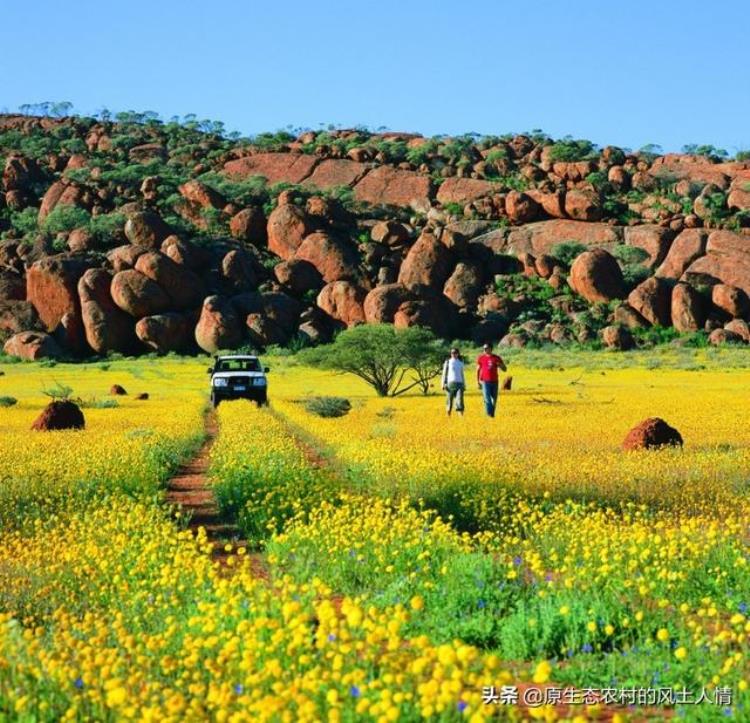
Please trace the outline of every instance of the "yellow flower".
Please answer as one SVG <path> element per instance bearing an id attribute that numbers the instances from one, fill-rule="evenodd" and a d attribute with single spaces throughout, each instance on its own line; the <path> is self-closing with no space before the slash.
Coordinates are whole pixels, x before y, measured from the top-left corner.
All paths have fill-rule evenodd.
<path id="1" fill-rule="evenodd" d="M 679 661 L 684 660 L 687 656 L 687 651 L 685 647 L 681 646 L 674 651 L 675 658 L 676 657 Z"/>
<path id="2" fill-rule="evenodd" d="M 424 607 L 424 601 L 421 595 L 416 595 L 411 598 L 410 602 L 410 606 L 412 610 L 417 611 L 421 611 Z"/>
<path id="3" fill-rule="evenodd" d="M 552 667 L 548 661 L 544 660 L 536 665 L 532 680 L 535 683 L 544 683 L 549 680 L 552 669 Z"/>

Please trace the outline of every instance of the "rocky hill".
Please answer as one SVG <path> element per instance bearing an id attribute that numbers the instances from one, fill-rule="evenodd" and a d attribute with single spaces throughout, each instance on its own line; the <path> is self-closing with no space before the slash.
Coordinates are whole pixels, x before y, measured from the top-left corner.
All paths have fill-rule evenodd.
<path id="1" fill-rule="evenodd" d="M 215 124 L 161 122 L 131 113 L 117 120 L 0 116 L 0 328 L 6 353 L 26 357 L 207 350 L 323 342 L 338 329 L 365 321 L 427 326 L 443 337 L 498 341 L 505 345 L 578 342 L 625 347 L 640 339 L 670 336 L 669 328 L 718 343 L 750 341 L 750 161 L 741 154 L 734 161 L 709 146 L 693 154 L 630 153 L 614 147 L 599 149 L 584 141 L 555 141 L 542 134 L 490 137 L 429 138 L 399 133 L 374 134 L 356 130 L 263 134 L 250 141 L 227 138 Z"/>

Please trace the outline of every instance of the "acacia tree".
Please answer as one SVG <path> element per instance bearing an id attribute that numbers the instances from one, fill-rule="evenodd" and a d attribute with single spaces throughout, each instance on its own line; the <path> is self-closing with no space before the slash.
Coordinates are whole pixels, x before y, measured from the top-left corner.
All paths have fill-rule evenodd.
<path id="1" fill-rule="evenodd" d="M 417 386 L 427 394 L 430 380 L 440 373 L 440 364 L 445 355 L 445 348 L 429 330 L 417 327 L 398 329 L 386 324 L 356 326 L 340 333 L 331 344 L 306 350 L 302 354 L 303 361 L 309 364 L 336 371 L 355 375 L 371 386 L 379 396 L 397 396 Z"/>

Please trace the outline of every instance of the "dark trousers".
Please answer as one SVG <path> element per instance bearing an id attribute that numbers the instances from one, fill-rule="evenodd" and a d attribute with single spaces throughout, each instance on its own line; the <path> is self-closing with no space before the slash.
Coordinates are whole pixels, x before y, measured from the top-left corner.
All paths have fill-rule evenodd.
<path id="1" fill-rule="evenodd" d="M 483 399 L 487 416 L 494 418 L 497 401 L 498 393 L 498 382 L 487 382 L 484 381 L 480 382 Z"/>

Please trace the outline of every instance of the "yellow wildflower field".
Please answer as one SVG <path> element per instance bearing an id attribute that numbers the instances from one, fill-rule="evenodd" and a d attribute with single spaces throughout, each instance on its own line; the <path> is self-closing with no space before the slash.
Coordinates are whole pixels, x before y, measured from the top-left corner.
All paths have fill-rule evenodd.
<path id="1" fill-rule="evenodd" d="M 206 359 L 139 359 L 80 365 L 2 365 L 0 395 L 18 399 L 0 412 L 0 720 L 293 721 L 555 719 L 659 720 L 674 712 L 688 720 L 745 719 L 749 702 L 747 656 L 750 631 L 749 512 L 750 431 L 746 425 L 750 372 L 740 356 L 673 352 L 648 362 L 647 358 L 600 355 L 517 356 L 512 359 L 513 389 L 502 393 L 496 419 L 484 418 L 479 393 L 470 387 L 465 416 L 447 418 L 440 394 L 379 398 L 358 379 L 300 366 L 293 357 L 271 358 L 270 409 L 241 401 L 221 404 L 209 472 L 218 506 L 244 536 L 221 566 L 212 560 L 206 535 L 187 531 L 162 500 L 165 481 L 199 446 L 207 403 Z M 68 386 L 83 403 L 86 430 L 33 434 L 29 428 L 54 386 Z M 647 417 L 660 415 L 683 434 L 684 449 L 626 453 L 619 448 L 630 427 Z M 323 418 L 307 410 L 305 400 L 322 394 L 346 397 L 352 409 L 342 417 Z M 548 691 L 592 690 L 591 698 L 566 702 Z M 128 389 L 128 396 L 109 396 L 115 382 Z M 635 688 L 645 691 L 640 701 L 627 698 Z"/>

